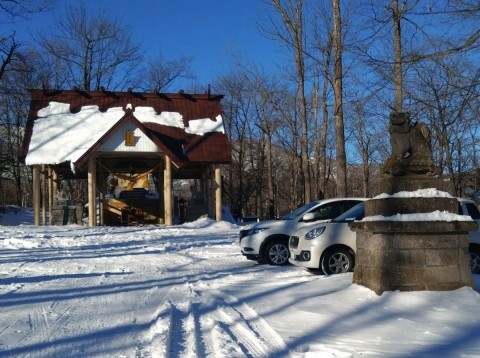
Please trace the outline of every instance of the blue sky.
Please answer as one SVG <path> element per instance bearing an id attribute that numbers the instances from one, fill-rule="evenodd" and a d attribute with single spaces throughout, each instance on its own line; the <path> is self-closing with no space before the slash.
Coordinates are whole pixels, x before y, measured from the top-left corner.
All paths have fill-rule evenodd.
<path id="1" fill-rule="evenodd" d="M 113 18 L 119 19 L 125 25 L 132 29 L 132 36 L 134 40 L 143 42 L 144 46 L 148 51 L 147 56 L 156 57 L 160 52 L 165 59 L 173 59 L 185 56 L 192 56 L 192 71 L 197 77 L 196 83 L 206 87 L 218 75 L 227 72 L 232 65 L 231 54 L 236 53 L 248 59 L 267 67 L 275 61 L 277 44 L 263 36 L 258 29 L 257 23 L 265 18 L 265 4 L 258 0 L 127 0 L 87 0 L 86 4 L 91 8 L 102 7 L 106 8 Z M 18 31 L 35 31 L 51 23 L 54 18 L 54 13 L 60 14 L 65 5 L 74 0 L 59 0 L 55 11 L 31 16 L 30 21 L 16 24 Z"/>

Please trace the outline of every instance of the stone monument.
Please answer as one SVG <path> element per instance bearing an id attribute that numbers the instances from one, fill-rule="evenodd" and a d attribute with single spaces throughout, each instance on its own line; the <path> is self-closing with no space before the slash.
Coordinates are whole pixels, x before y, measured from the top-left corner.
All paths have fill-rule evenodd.
<path id="1" fill-rule="evenodd" d="M 411 122 L 409 112 L 395 112 L 390 115 L 390 135 L 392 151 L 383 168 L 382 190 L 384 194 L 365 202 L 365 220 L 349 224 L 351 229 L 357 232 L 357 249 L 353 282 L 367 287 L 380 294 L 386 291 L 451 290 L 466 286 L 474 287 L 469 264 L 468 241 L 468 232 L 476 229 L 476 223 L 466 217 L 458 215 L 458 200 L 447 193 L 437 190 L 439 186 L 438 169 L 434 166 L 429 129 L 423 122 Z"/>

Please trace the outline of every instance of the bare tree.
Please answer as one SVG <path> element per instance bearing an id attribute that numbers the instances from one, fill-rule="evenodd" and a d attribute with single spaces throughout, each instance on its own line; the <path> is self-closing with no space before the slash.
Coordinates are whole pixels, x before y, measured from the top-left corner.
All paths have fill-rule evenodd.
<path id="1" fill-rule="evenodd" d="M 22 43 L 18 41 L 14 28 L 18 21 L 24 21 L 30 19 L 36 13 L 48 10 L 56 0 L 40 0 L 36 1 L 26 0 L 10 0 L 8 1 L 0 1 L 0 16 L 4 33 L 0 33 L 0 169 L 0 197 L 3 203 L 20 205 L 25 206 L 29 204 L 30 182 L 29 171 L 26 166 L 19 163 L 18 156 L 23 138 L 25 124 L 28 113 L 28 95 L 24 89 L 31 87 L 34 69 L 29 60 L 30 58 Z"/>
<path id="2" fill-rule="evenodd" d="M 394 47 L 393 56 L 393 77 L 395 98 L 394 103 L 394 111 L 398 112 L 402 112 L 403 102 L 403 85 L 402 62 L 402 48 L 401 44 L 402 40 L 401 29 L 401 22 L 403 17 L 407 10 L 405 9 L 399 9 L 398 0 L 392 0 L 392 8 L 393 30 Z"/>
<path id="3" fill-rule="evenodd" d="M 33 14 L 44 11 L 50 8 L 57 0 L 41 0 L 33 2 L 29 0 L 9 0 L 7 1 L 0 1 L 0 13 L 7 24 L 7 28 L 15 23 L 16 19 L 26 19 Z M 15 38 L 15 31 L 11 30 L 9 34 L 0 34 L 0 82 L 9 67 L 15 67 L 16 57 L 18 51 L 21 45 Z"/>
<path id="4" fill-rule="evenodd" d="M 393 84 L 394 99 L 391 108 L 395 111 L 404 111 L 404 79 L 415 64 L 428 60 L 440 59 L 475 49 L 480 45 L 480 31 L 477 25 L 480 14 L 478 1 L 468 0 L 440 1 L 434 3 L 421 0 L 391 0 L 388 7 L 383 0 L 370 0 L 366 9 L 366 17 L 374 21 L 366 21 L 366 25 L 362 31 L 363 41 L 359 42 L 357 49 L 381 77 L 383 84 L 388 82 Z"/>
<path id="5" fill-rule="evenodd" d="M 161 54 L 157 58 L 147 61 L 147 63 L 143 77 L 144 79 L 143 89 L 152 89 L 152 85 L 158 92 L 164 92 L 174 83 L 179 79 L 192 79 L 193 75 L 190 69 L 191 59 L 190 57 L 180 57 L 179 59 L 169 60 L 165 60 Z"/>
<path id="6" fill-rule="evenodd" d="M 329 107 L 328 98 L 332 83 L 331 68 L 333 45 L 332 39 L 331 10 L 327 10 L 322 8 L 317 8 L 317 13 L 314 17 L 315 25 L 313 28 L 313 39 L 312 50 L 307 54 L 314 60 L 314 69 L 312 99 L 312 108 L 314 121 L 313 132 L 313 150 L 316 163 L 313 173 L 315 187 L 314 191 L 319 199 L 326 196 L 328 175 L 327 164 L 328 160 L 327 151 L 327 139 L 329 128 Z"/>
<path id="7" fill-rule="evenodd" d="M 14 34 L 6 37 L 0 38 L 0 79 L 1 81 L 7 69 L 15 59 L 14 56 L 19 45 L 15 40 Z"/>
<path id="8" fill-rule="evenodd" d="M 333 85 L 335 97 L 334 100 L 334 113 L 336 132 L 336 156 L 337 178 L 337 196 L 345 197 L 347 193 L 346 180 L 346 162 L 345 141 L 343 117 L 343 75 L 342 56 L 343 52 L 342 37 L 342 26 L 340 6 L 339 0 L 332 0 L 333 16 L 334 21 L 333 30 L 333 37 L 332 37 L 334 53 L 334 80 Z"/>
<path id="9" fill-rule="evenodd" d="M 102 87 L 114 89 L 138 86 L 138 79 L 134 79 L 135 71 L 138 70 L 142 54 L 139 45 L 133 43 L 129 30 L 117 20 L 112 19 L 105 10 L 100 10 L 94 14 L 87 11 L 84 4 L 67 7 L 64 16 L 56 18 L 54 26 L 48 33 L 43 32 L 37 41 L 49 56 L 50 65 L 59 69 L 65 78 L 65 82 L 68 86 L 88 90 L 98 90 Z"/>
<path id="10" fill-rule="evenodd" d="M 284 2 L 280 0 L 271 0 L 274 6 L 282 18 L 284 28 L 277 31 L 277 38 L 286 43 L 292 49 L 295 62 L 297 89 L 297 93 L 299 104 L 299 115 L 301 126 L 301 138 L 300 142 L 301 150 L 301 159 L 303 179 L 304 197 L 304 202 L 309 202 L 311 199 L 310 180 L 310 167 L 308 141 L 308 126 L 307 103 L 305 90 L 306 74 L 306 69 L 304 59 L 304 41 L 303 4 L 303 0 L 289 0 Z"/>
<path id="11" fill-rule="evenodd" d="M 477 150 L 475 137 L 474 133 L 478 130 L 478 123 L 477 118 L 479 102 L 478 95 L 480 88 L 480 70 L 470 64 L 467 59 L 458 60 L 448 59 L 424 62 L 415 67 L 415 79 L 409 97 L 415 100 L 414 109 L 423 116 L 432 129 L 436 161 L 443 172 L 447 173 L 451 185 L 449 189 L 458 196 L 464 195 L 463 189 L 466 185 L 468 175 L 476 166 L 475 154 Z"/>
<path id="12" fill-rule="evenodd" d="M 28 0 L 2 0 L 0 3 L 0 11 L 6 14 L 12 18 L 20 17 L 25 18 L 30 14 L 41 12 L 46 10 L 54 4 L 58 0 L 40 0 L 36 1 Z"/>

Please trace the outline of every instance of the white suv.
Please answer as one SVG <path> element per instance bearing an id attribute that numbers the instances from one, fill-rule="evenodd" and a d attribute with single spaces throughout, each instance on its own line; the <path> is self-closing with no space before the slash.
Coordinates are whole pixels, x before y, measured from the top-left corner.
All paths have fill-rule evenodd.
<path id="1" fill-rule="evenodd" d="M 306 268 L 313 273 L 320 273 L 331 274 L 347 272 L 353 270 L 355 262 L 356 244 L 356 233 L 350 230 L 348 223 L 355 220 L 361 220 L 364 215 L 364 204 L 362 203 L 341 215 L 330 222 L 315 225 L 310 225 L 299 229 L 292 235 L 289 241 L 290 258 L 289 261 L 294 265 Z M 480 273 L 480 213 L 476 205 L 472 200 L 468 199 L 459 198 L 459 213 L 462 215 L 467 215 L 477 222 L 477 230 L 468 233 L 471 271 L 476 274 Z"/>
<path id="2" fill-rule="evenodd" d="M 256 260 L 260 262 L 264 261 L 271 265 L 283 265 L 288 263 L 289 254 L 288 247 L 288 242 L 290 235 L 298 229 L 306 225 L 321 221 L 328 221 L 336 217 L 361 202 L 368 200 L 365 198 L 334 198 L 314 201 L 293 211 L 279 220 L 273 220 L 263 221 L 245 226 L 240 232 L 239 243 L 242 253 L 247 259 Z"/>

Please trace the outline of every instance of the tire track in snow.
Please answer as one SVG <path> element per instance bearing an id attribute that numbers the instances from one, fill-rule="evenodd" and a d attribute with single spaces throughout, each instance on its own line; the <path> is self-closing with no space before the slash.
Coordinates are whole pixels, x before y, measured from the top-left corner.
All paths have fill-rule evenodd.
<path id="1" fill-rule="evenodd" d="M 203 323 L 205 327 L 205 331 L 209 331 L 211 336 L 205 339 L 211 348 L 212 354 L 219 357 L 228 355 L 232 356 L 261 357 L 270 357 L 277 352 L 285 352 L 286 346 L 283 340 L 269 324 L 262 318 L 258 314 L 253 308 L 246 304 L 240 302 L 234 297 L 218 291 L 214 296 L 215 305 L 215 309 L 209 318 L 203 316 Z"/>
<path id="2" fill-rule="evenodd" d="M 158 311 L 154 320 L 145 337 L 145 341 L 140 345 L 140 349 L 137 353 L 137 358 L 145 358 L 149 357 L 153 358 L 166 357 L 179 358 L 186 357 L 205 357 L 205 350 L 202 344 L 201 334 L 198 315 L 195 308 L 198 305 L 192 305 L 190 301 L 182 304 L 173 304 L 168 300 Z"/>
<path id="3" fill-rule="evenodd" d="M 136 358 L 149 358 L 168 357 L 172 358 L 211 357 L 246 357 L 255 358 L 270 357 L 280 354 L 284 355 L 288 353 L 286 345 L 283 340 L 271 326 L 249 305 L 240 301 L 235 297 L 219 291 L 211 292 L 200 291 L 194 292 L 188 284 L 188 291 L 183 292 L 184 296 L 173 302 L 171 298 L 161 305 L 151 317 L 149 328 L 138 346 Z"/>

